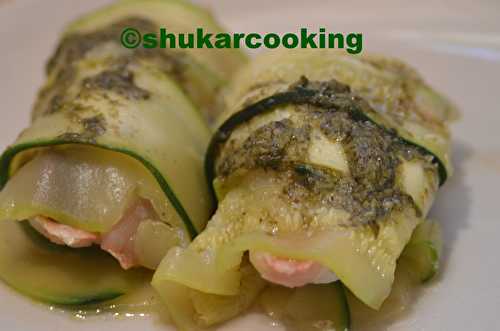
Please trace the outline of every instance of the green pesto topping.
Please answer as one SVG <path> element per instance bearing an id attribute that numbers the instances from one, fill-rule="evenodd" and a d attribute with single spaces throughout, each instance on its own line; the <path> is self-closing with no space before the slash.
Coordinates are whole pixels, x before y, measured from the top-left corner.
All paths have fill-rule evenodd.
<path id="1" fill-rule="evenodd" d="M 375 185 L 379 187 L 392 186 L 395 174 L 395 169 L 399 163 L 397 149 L 402 148 L 401 144 L 396 141 L 383 130 L 377 127 L 371 122 L 368 121 L 360 122 L 353 121 L 346 112 L 330 112 L 321 117 L 320 122 L 320 126 L 323 132 L 333 141 L 341 141 L 348 158 L 349 169 L 352 177 L 358 182 L 366 186 Z"/>
<path id="2" fill-rule="evenodd" d="M 40 92 L 34 109 L 33 118 L 73 108 L 67 106 L 77 97 L 83 97 L 87 91 L 102 91 L 105 96 L 107 91 L 113 92 L 128 100 L 142 100 L 150 97 L 150 92 L 138 87 L 134 82 L 134 76 L 131 68 L 135 66 L 142 61 L 146 61 L 162 72 L 175 79 L 184 90 L 188 90 L 188 81 L 185 76 L 186 69 L 185 60 L 173 52 L 168 52 L 162 49 L 146 49 L 142 48 L 132 49 L 124 49 L 120 42 L 120 35 L 125 27 L 133 26 L 143 33 L 147 33 L 157 30 L 156 24 L 144 19 L 131 17 L 112 24 L 99 30 L 87 33 L 74 33 L 65 37 L 61 42 L 57 50 L 50 60 L 47 65 L 47 73 L 54 77 Z M 90 77 L 79 71 L 78 63 L 83 60 L 88 58 L 90 52 L 104 45 L 110 45 L 109 50 L 103 50 L 107 54 L 102 54 L 96 59 L 105 69 Z M 77 92 L 68 93 L 69 89 L 77 86 Z M 79 81 L 79 77 L 84 77 L 83 81 Z"/>
<path id="3" fill-rule="evenodd" d="M 353 95 L 347 86 L 334 81 L 313 84 L 320 91 L 310 104 L 301 104 L 291 107 L 286 118 L 266 122 L 253 129 L 251 122 L 236 128 L 226 142 L 222 145 L 215 164 L 216 176 L 223 181 L 233 174 L 240 174 L 258 168 L 282 172 L 289 180 L 283 193 L 293 202 L 311 201 L 344 210 L 350 214 L 351 225 L 375 225 L 384 219 L 393 211 L 408 207 L 417 209 L 411 197 L 400 189 L 397 183 L 398 167 L 402 161 L 420 160 L 433 175 L 437 177 L 437 168 L 431 157 L 416 146 L 407 144 L 391 132 L 358 115 L 358 111 L 369 106 L 361 99 Z M 308 159 L 308 151 L 313 141 L 311 131 L 322 133 L 332 144 L 341 143 L 349 169 L 348 173 L 310 163 Z M 247 136 L 233 135 L 242 129 L 251 131 Z"/>
<path id="4" fill-rule="evenodd" d="M 110 70 L 106 70 L 96 75 L 83 80 L 82 84 L 85 89 L 96 90 L 107 90 L 112 91 L 128 99 L 137 100 L 150 98 L 150 93 L 134 84 L 134 75 L 125 65 Z"/>
<path id="5" fill-rule="evenodd" d="M 310 138 L 310 127 L 306 126 L 295 128 L 290 120 L 282 120 L 269 123 L 259 128 L 241 145 L 237 145 L 229 142 L 227 146 L 228 150 L 228 157 L 222 159 L 218 168 L 218 173 L 222 176 L 228 176 L 237 169 L 242 168 L 250 169 L 258 167 L 266 169 L 279 169 L 284 163 L 288 163 L 294 160 L 300 160 L 300 156 L 306 153 Z"/>
<path id="6" fill-rule="evenodd" d="M 92 144 L 96 143 L 96 138 L 104 134 L 107 130 L 107 124 L 105 119 L 103 115 L 99 115 L 86 118 L 79 118 L 75 115 L 75 119 L 82 126 L 81 132 L 67 132 L 56 138 L 59 140 L 67 141 L 77 143 L 88 143 Z"/>
<path id="7" fill-rule="evenodd" d="M 343 225 L 348 226 L 375 225 L 379 222 L 384 220 L 391 212 L 409 207 L 414 208 L 413 201 L 410 196 L 403 192 L 395 186 L 382 189 L 373 186 L 369 187 L 359 183 L 351 177 L 346 176 L 342 176 L 337 172 L 333 172 L 329 169 L 320 168 L 309 165 L 297 165 L 294 169 L 288 170 L 290 179 L 284 191 L 290 200 L 296 203 L 312 202 L 316 205 L 320 204 L 343 210 L 350 214 L 349 223 Z"/>
<path id="8" fill-rule="evenodd" d="M 114 23 L 102 29 L 93 32 L 78 34 L 72 34 L 65 37 L 60 43 L 54 55 L 49 60 L 46 67 L 47 74 L 49 74 L 57 67 L 64 67 L 72 64 L 84 58 L 89 51 L 108 42 L 114 42 L 119 45 L 120 40 L 120 36 L 124 28 L 132 26 L 140 31 L 144 33 L 153 32 L 157 28 L 155 24 L 148 20 L 136 17 L 130 17 Z"/>
<path id="9" fill-rule="evenodd" d="M 95 137 L 103 135 L 106 131 L 106 123 L 105 119 L 102 115 L 98 115 L 93 117 L 82 119 L 82 124 L 85 132 L 91 133 Z"/>

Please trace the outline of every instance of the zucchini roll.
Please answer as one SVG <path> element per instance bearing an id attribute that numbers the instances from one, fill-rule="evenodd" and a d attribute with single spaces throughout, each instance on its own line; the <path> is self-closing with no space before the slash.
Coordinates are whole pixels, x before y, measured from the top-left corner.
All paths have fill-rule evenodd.
<path id="1" fill-rule="evenodd" d="M 219 119 L 218 130 L 212 138 L 205 160 L 206 174 L 219 202 L 217 211 L 206 228 L 188 248 L 176 247 L 169 252 L 155 273 L 153 284 L 165 299 L 174 319 L 186 331 L 220 322 L 237 314 L 251 303 L 266 283 L 297 289 L 294 294 L 287 294 L 278 306 L 292 305 L 287 314 L 293 317 L 305 316 L 316 303 L 324 312 L 334 306 L 344 313 L 332 318 L 342 330 L 348 325 L 344 294 L 337 279 L 367 306 L 377 310 L 391 292 L 397 261 L 415 229 L 425 219 L 439 187 L 451 173 L 447 122 L 456 115 L 451 104 L 427 85 L 413 69 L 398 60 L 369 55 L 355 56 L 329 50 L 284 50 L 261 55 L 239 73 L 224 95 L 226 110 Z M 335 297 L 324 298 L 326 292 Z"/>
<path id="2" fill-rule="evenodd" d="M 131 290 L 152 276 L 144 269 L 155 269 L 170 247 L 187 245 L 194 236 L 204 228 L 214 206 L 203 174 L 203 158 L 210 136 L 204 117 L 210 117 L 216 91 L 228 80 L 233 70 L 245 61 L 245 57 L 236 50 L 166 49 L 128 49 L 120 44 L 120 35 L 125 28 L 133 27 L 143 34 L 151 32 L 158 33 L 163 26 L 176 33 L 191 33 L 200 27 L 210 32 L 222 31 L 209 13 L 184 1 L 155 0 L 135 1 L 128 0 L 119 2 L 79 19 L 67 28 L 57 49 L 47 65 L 47 81 L 40 91 L 33 110 L 31 124 L 0 157 L 0 277 L 13 287 L 33 297 L 54 303 L 77 304 L 116 297 Z"/>

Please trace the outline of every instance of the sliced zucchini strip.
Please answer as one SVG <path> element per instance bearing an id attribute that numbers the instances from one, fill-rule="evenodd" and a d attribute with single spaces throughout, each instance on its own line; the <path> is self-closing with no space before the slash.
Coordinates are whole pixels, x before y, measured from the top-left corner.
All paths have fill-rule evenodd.
<path id="1" fill-rule="evenodd" d="M 264 289 L 266 283 L 260 277 L 255 269 L 250 264 L 243 262 L 239 270 L 241 277 L 238 284 L 239 291 L 233 295 L 224 295 L 208 292 L 197 291 L 181 282 L 174 282 L 164 281 L 162 273 L 155 273 L 152 284 L 168 309 L 170 315 L 176 325 L 180 330 L 187 331 L 201 330 L 214 325 L 228 320 L 235 317 L 252 305 L 255 301 L 260 292 Z M 197 282 L 208 284 L 218 280 L 210 277 L 214 276 L 213 271 L 188 269 L 191 267 L 199 267 L 199 265 L 192 264 L 183 266 L 184 271 L 195 272 L 201 275 Z M 168 254 L 176 254 L 175 249 Z M 186 261 L 188 264 L 192 261 Z"/>
<path id="2" fill-rule="evenodd" d="M 39 234 L 24 222 L 0 222 L 0 278 L 20 292 L 36 299 L 53 304 L 76 305 L 86 304 L 115 298 L 142 286 L 151 276 L 151 272 L 143 269 L 124 271 L 113 257 L 97 248 L 72 249 L 53 244 Z"/>
<path id="3" fill-rule="evenodd" d="M 187 249 L 179 248 L 170 252 L 161 263 L 155 275 L 154 287 L 162 283 L 177 283 L 202 292 L 223 295 L 238 295 L 241 275 L 238 269 L 245 251 L 259 251 L 298 260 L 314 261 L 332 270 L 344 284 L 367 304 L 375 308 L 379 307 L 390 292 L 397 260 L 413 231 L 420 221 L 411 205 L 389 214 L 385 220 L 379 223 L 376 236 L 372 225 L 355 225 L 349 221 L 350 215 L 342 209 L 326 208 L 321 201 L 316 201 L 303 190 L 298 195 L 304 197 L 300 205 L 294 204 L 295 195 L 289 198 L 287 190 L 289 173 L 278 176 L 269 171 L 250 172 L 241 182 L 226 195 L 206 230 L 196 238 Z"/>
<path id="4" fill-rule="evenodd" d="M 167 203 L 163 192 L 150 172 L 134 159 L 122 154 L 84 145 L 66 145 L 43 150 L 34 158 L 21 167 L 15 174 L 0 193 L 0 220 L 29 220 L 41 215 L 84 231 L 105 234 L 122 219 L 130 205 L 140 198 L 147 199 L 152 203 L 156 212 L 163 221 L 181 225 L 175 210 Z"/>
<path id="5" fill-rule="evenodd" d="M 347 296 L 351 314 L 352 330 L 368 330 L 372 331 L 384 329 L 393 322 L 399 319 L 410 310 L 418 292 L 418 287 L 414 277 L 406 265 L 398 263 L 395 274 L 394 283 L 390 294 L 378 311 L 367 306 L 357 298 L 350 292 L 347 292 Z"/>
<path id="6" fill-rule="evenodd" d="M 418 280 L 425 283 L 434 277 L 439 269 L 439 264 L 442 248 L 442 243 L 441 231 L 439 223 L 430 220 L 426 220 L 416 228 L 409 243 L 405 248 L 400 258 L 404 263 L 404 264 L 415 277 Z"/>
<path id="7" fill-rule="evenodd" d="M 340 330 L 345 331 L 350 329 L 350 312 L 344 288 L 340 282 L 320 285 L 309 285 L 294 289 L 276 286 L 271 286 L 267 288 L 261 296 L 260 303 L 266 313 L 272 318 L 297 331 L 315 331 Z"/>
<path id="8" fill-rule="evenodd" d="M 121 34 L 125 28 L 133 28 L 138 30 L 142 36 L 147 33 L 154 33 L 157 37 L 158 45 L 160 45 L 160 28 L 166 28 L 168 33 L 196 33 L 196 29 L 201 28 L 207 33 L 215 34 L 223 31 L 222 27 L 216 22 L 210 12 L 186 1 L 168 0 L 123 0 L 84 16 L 70 24 L 64 32 L 63 39 L 57 51 L 48 63 L 47 69 L 49 73 L 49 86 L 58 80 L 56 67 L 64 69 L 69 62 L 89 54 L 101 53 L 105 56 L 109 55 L 111 50 L 116 55 L 135 54 L 140 57 L 147 58 L 160 70 L 167 72 L 174 78 L 208 119 L 212 119 L 216 116 L 215 95 L 239 67 L 247 61 L 245 54 L 238 49 L 180 48 L 167 48 L 144 49 L 141 44 L 138 48 L 131 50 L 127 49 L 121 45 L 120 40 Z M 39 102 L 51 102 L 41 95 Z M 45 93 L 48 98 L 53 98 L 49 93 Z"/>
<path id="9" fill-rule="evenodd" d="M 108 25 L 110 21 L 117 21 L 131 16 L 144 18 L 156 23 L 157 31 L 147 31 L 160 34 L 160 28 L 166 28 L 167 32 L 178 33 L 195 33 L 199 27 L 206 33 L 216 34 L 225 32 L 224 28 L 217 22 L 211 12 L 206 8 L 195 5 L 188 1 L 170 0 L 122 0 L 89 15 L 85 15 L 68 26 L 65 35 L 70 35 L 76 33 L 87 33 Z M 201 69 L 222 81 L 226 81 L 248 60 L 244 52 L 237 48 L 230 48 L 224 49 L 191 47 L 177 50 L 193 59 Z"/>
<path id="10" fill-rule="evenodd" d="M 426 216 L 439 187 L 452 172 L 448 160 L 449 138 L 446 124 L 448 117 L 444 114 L 452 107 L 442 99 L 435 103 L 427 99 L 424 106 L 415 95 L 422 89 L 430 90 L 415 72 L 400 62 L 373 57 L 354 57 L 332 52 L 289 51 L 264 54 L 239 73 L 225 94 L 225 112 L 219 117 L 219 129 L 212 139 L 205 160 L 207 178 L 219 201 L 218 209 L 205 230 L 186 248 L 177 248 L 165 257 L 155 275 L 153 284 L 160 292 L 175 288 L 212 294 L 229 296 L 242 295 L 240 266 L 247 251 L 265 252 L 279 258 L 314 262 L 332 271 L 349 290 L 366 305 L 378 310 L 391 292 L 398 259 L 418 226 Z M 182 301 L 185 307 L 196 316 L 192 299 L 180 295 L 171 302 Z"/>
<path id="11" fill-rule="evenodd" d="M 439 224 L 430 220 L 426 220 L 415 229 L 410 241 L 399 258 L 395 276 L 395 280 L 390 295 L 378 311 L 372 310 L 350 293 L 348 293 L 349 305 L 352 314 L 353 328 L 356 329 L 378 330 L 386 326 L 391 322 L 399 318 L 408 311 L 416 298 L 421 283 L 430 280 L 436 273 L 439 266 L 439 260 L 442 242 Z"/>
<path id="12" fill-rule="evenodd" d="M 202 169 L 203 155 L 211 132 L 190 100 L 195 100 L 199 106 L 213 104 L 215 91 L 222 85 L 209 83 L 201 99 L 194 94 L 205 89 L 199 84 L 206 84 L 206 72 L 219 73 L 226 81 L 232 71 L 243 61 L 238 52 L 220 52 L 213 56 L 208 49 L 195 54 L 160 49 L 152 50 L 144 49 L 128 50 L 119 43 L 119 36 L 124 27 L 132 26 L 144 33 L 165 25 L 179 31 L 189 31 L 199 24 L 211 31 L 221 30 L 208 13 L 180 1 L 149 0 L 145 2 L 135 1 L 122 1 L 86 16 L 68 27 L 60 46 L 47 66 L 48 80 L 40 92 L 32 114 L 33 122 L 4 153 L 0 159 L 0 189 L 4 186 L 11 175 L 41 148 L 69 144 L 86 144 L 125 154 L 137 160 L 151 172 L 183 222 L 192 238 L 204 227 L 212 207 L 212 200 L 206 187 Z M 217 68 L 222 58 L 227 70 L 223 71 Z"/>
<path id="13" fill-rule="evenodd" d="M 126 204 L 114 205 L 113 216 L 105 221 L 89 211 L 56 210 L 69 200 L 62 197 L 59 205 L 41 210 L 48 205 L 47 201 L 35 206 L 30 198 L 17 193 L 23 192 L 23 180 L 14 176 L 32 174 L 43 168 L 40 164 L 48 154 L 63 152 L 69 155 L 64 162 L 77 162 L 82 159 L 99 163 L 107 162 L 132 183 L 138 178 L 151 190 L 136 188 L 138 197 L 149 200 L 163 223 L 159 224 L 146 220 L 139 226 L 135 243 L 141 265 L 154 268 L 161 257 L 161 252 L 174 245 L 184 246 L 203 229 L 213 208 L 213 201 L 204 178 L 202 159 L 211 134 L 205 119 L 213 116 L 216 93 L 246 59 L 239 50 L 198 49 L 128 49 L 120 44 L 120 35 L 125 28 L 134 27 L 143 35 L 151 32 L 159 34 L 162 26 L 174 33 L 190 33 L 199 28 L 215 33 L 223 31 L 207 11 L 180 0 L 123 0 L 84 16 L 67 27 L 57 49 L 47 65 L 47 79 L 39 93 L 31 116 L 32 122 L 4 152 L 0 158 L 0 197 L 8 206 L 0 211 L 0 219 L 22 221 L 38 213 L 83 230 L 105 233 L 121 215 Z M 151 277 L 142 271 L 122 271 L 110 255 L 91 249 L 54 249 L 53 245 L 41 246 L 36 243 L 31 244 L 15 222 L 2 222 L 0 235 L 7 238 L 0 250 L 0 277 L 20 291 L 42 300 L 62 304 L 79 304 L 112 298 L 128 292 Z M 143 250 L 158 250 L 159 254 L 150 254 Z M 24 202 L 13 207 L 12 199 Z M 12 187 L 6 188 L 12 178 Z M 91 186 L 95 192 L 99 185 Z M 32 197 L 36 192 L 28 190 Z M 127 201 L 128 195 L 120 197 Z"/>

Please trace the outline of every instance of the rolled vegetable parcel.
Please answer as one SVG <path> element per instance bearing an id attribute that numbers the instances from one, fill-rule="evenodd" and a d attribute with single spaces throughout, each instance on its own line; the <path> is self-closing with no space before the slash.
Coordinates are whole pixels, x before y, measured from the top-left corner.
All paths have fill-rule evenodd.
<path id="1" fill-rule="evenodd" d="M 219 119 L 219 128 L 213 137 L 206 156 L 205 171 L 219 202 L 217 211 L 202 234 L 187 248 L 172 248 L 154 275 L 153 284 L 164 298 L 174 319 L 181 328 L 189 330 L 223 321 L 237 314 L 251 303 L 267 282 L 298 290 L 280 302 L 295 319 L 316 317 L 324 321 L 321 311 L 330 311 L 338 329 L 348 328 L 349 319 L 344 294 L 338 280 L 370 308 L 378 309 L 390 293 L 397 261 L 417 226 L 423 223 L 439 187 L 451 173 L 447 122 L 454 117 L 454 109 L 446 100 L 424 83 L 417 73 L 402 62 L 377 56 L 356 56 L 325 50 L 290 50 L 270 53 L 260 56 L 238 74 L 225 95 L 227 111 Z"/>
<path id="2" fill-rule="evenodd" d="M 203 173 L 203 157 L 210 134 L 203 117 L 208 117 L 213 105 L 215 92 L 228 80 L 230 75 L 246 58 L 235 50 L 155 49 L 127 49 L 120 44 L 120 35 L 125 28 L 132 27 L 143 33 L 159 31 L 162 26 L 174 32 L 191 32 L 200 27 L 215 33 L 221 29 L 207 12 L 184 1 L 164 0 L 128 1 L 119 2 L 79 19 L 68 27 L 55 53 L 47 65 L 47 80 L 40 92 L 33 110 L 31 124 L 0 157 L 0 277 L 19 291 L 45 301 L 61 304 L 78 304 L 112 298 L 128 292 L 152 276 L 145 269 L 155 269 L 170 247 L 176 245 L 185 246 L 204 227 L 212 208 L 212 202 Z"/>

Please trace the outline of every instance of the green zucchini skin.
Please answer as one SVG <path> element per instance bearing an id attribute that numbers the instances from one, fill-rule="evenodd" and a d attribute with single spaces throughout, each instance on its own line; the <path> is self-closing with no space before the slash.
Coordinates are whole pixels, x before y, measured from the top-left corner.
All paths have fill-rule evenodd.
<path id="1" fill-rule="evenodd" d="M 442 248 L 443 243 L 440 225 L 436 222 L 431 220 L 426 220 L 416 228 L 410 241 L 403 252 L 400 259 L 402 264 L 403 264 L 418 282 L 425 283 L 431 280 L 439 271 Z"/>

